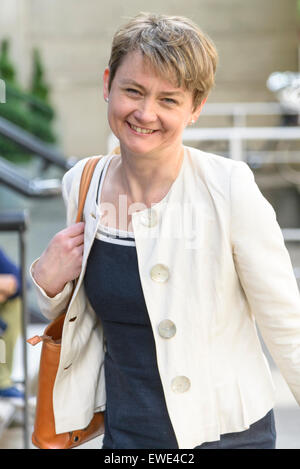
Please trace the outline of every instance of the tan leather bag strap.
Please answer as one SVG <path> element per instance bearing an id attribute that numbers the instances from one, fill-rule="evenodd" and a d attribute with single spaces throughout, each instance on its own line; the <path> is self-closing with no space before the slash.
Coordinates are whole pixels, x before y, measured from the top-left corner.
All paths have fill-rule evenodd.
<path id="1" fill-rule="evenodd" d="M 85 203 L 88 191 L 93 174 L 96 166 L 101 157 L 96 157 L 98 158 L 93 158 L 89 159 L 87 163 L 86 163 L 82 173 L 79 191 L 78 202 L 78 210 L 76 219 L 76 223 L 80 222 L 82 220 L 82 216 Z"/>
<path id="2" fill-rule="evenodd" d="M 78 208 L 77 212 L 76 223 L 82 222 L 82 216 L 85 203 L 90 184 L 96 166 L 101 157 L 97 157 L 89 159 L 84 168 L 81 176 L 81 180 L 79 189 L 78 204 Z M 78 279 L 75 279 L 73 283 L 73 287 L 71 296 L 68 305 L 70 302 L 76 287 Z"/>

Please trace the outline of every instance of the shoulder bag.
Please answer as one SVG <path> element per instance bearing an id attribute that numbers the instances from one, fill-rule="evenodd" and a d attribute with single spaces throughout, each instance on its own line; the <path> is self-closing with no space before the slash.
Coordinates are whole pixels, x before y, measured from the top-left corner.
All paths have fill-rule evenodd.
<path id="1" fill-rule="evenodd" d="M 35 345 L 41 341 L 43 342 L 41 352 L 37 396 L 37 401 L 33 435 L 32 436 L 32 443 L 37 447 L 43 449 L 69 449 L 80 445 L 104 433 L 104 416 L 103 412 L 96 413 L 87 427 L 79 430 L 58 434 L 55 433 L 55 424 L 53 408 L 53 388 L 59 364 L 63 326 L 68 306 L 65 312 L 58 317 L 47 326 L 42 336 L 35 336 L 26 341 L 32 345 Z M 78 210 L 76 222 L 81 222 L 83 210 L 92 175 L 100 157 L 89 159 L 83 170 L 80 185 L 78 204 Z M 73 290 L 68 304 L 69 305 L 75 289 L 77 281 L 76 279 L 73 285 Z"/>

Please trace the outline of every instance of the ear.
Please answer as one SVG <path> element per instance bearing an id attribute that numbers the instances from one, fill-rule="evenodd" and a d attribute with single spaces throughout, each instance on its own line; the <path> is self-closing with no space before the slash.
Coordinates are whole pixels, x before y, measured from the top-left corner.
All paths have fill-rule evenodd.
<path id="1" fill-rule="evenodd" d="M 108 88 L 109 82 L 109 77 L 110 73 L 109 68 L 106 68 L 103 75 L 103 96 L 105 100 L 107 100 L 109 95 L 109 86 Z"/>
<path id="2" fill-rule="evenodd" d="M 203 107 L 207 99 L 207 98 L 208 97 L 204 98 L 200 104 L 195 110 L 193 116 L 194 120 L 196 121 L 199 117 Z"/>

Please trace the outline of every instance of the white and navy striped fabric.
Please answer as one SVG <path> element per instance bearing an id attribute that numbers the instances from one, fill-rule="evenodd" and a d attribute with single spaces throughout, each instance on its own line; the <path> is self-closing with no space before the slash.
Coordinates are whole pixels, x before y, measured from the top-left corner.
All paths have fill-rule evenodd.
<path id="1" fill-rule="evenodd" d="M 98 229 L 96 236 L 97 239 L 107 242 L 126 246 L 130 246 L 135 247 L 135 241 L 133 232 L 121 230 L 101 224 L 99 224 Z M 101 193 L 104 179 L 106 172 L 111 160 L 114 155 L 112 155 L 107 161 L 100 176 L 97 193 L 97 201 L 99 205 L 100 203 Z"/>

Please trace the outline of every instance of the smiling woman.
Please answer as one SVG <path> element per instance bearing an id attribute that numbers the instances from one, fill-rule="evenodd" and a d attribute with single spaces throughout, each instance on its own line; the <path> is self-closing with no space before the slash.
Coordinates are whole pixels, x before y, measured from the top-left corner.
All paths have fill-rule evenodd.
<path id="1" fill-rule="evenodd" d="M 200 105 L 193 112 L 193 97 L 191 92 L 183 88 L 175 87 L 173 83 L 159 75 L 147 58 L 138 51 L 132 51 L 125 56 L 117 70 L 109 90 L 110 70 L 106 69 L 104 76 L 104 97 L 109 96 L 108 115 L 110 127 L 119 140 L 124 164 L 134 161 L 141 165 L 145 154 L 149 163 L 151 157 L 153 168 L 158 165 L 159 161 L 167 163 L 166 172 L 169 172 L 173 164 L 177 167 L 181 152 L 182 134 L 184 129 L 192 119 L 199 115 L 201 109 Z M 173 170 L 173 177 L 176 178 L 176 171 Z M 161 185 L 161 181 L 157 181 L 157 186 Z M 144 182 L 140 178 L 140 183 Z"/>
<path id="2" fill-rule="evenodd" d="M 104 98 L 108 103 L 108 118 L 111 129 L 120 142 L 120 157 L 116 157 L 110 163 L 102 186 L 101 202 L 120 205 L 115 196 L 124 193 L 127 198 L 127 211 L 128 215 L 126 225 L 121 227 L 116 220 L 109 220 L 110 224 L 117 228 L 131 229 L 132 204 L 143 204 L 148 207 L 164 199 L 178 175 L 183 162 L 182 134 L 186 126 L 195 122 L 199 116 L 208 94 L 213 85 L 217 59 L 217 52 L 212 42 L 199 28 L 186 18 L 140 14 L 114 35 L 109 66 L 104 72 L 103 87 Z"/>
<path id="3" fill-rule="evenodd" d="M 300 296 L 290 259 L 273 209 L 258 189 L 251 171 L 246 164 L 182 145 L 184 127 L 197 120 L 213 83 L 218 55 L 211 40 L 187 18 L 142 13 L 120 28 L 114 36 L 110 61 L 103 75 L 103 95 L 108 104 L 107 112 L 109 125 L 121 144 L 117 149 L 100 159 L 93 177 L 85 206 L 85 224 L 73 224 L 77 213 L 79 181 L 87 160 L 79 161 L 63 178 L 63 192 L 70 226 L 56 235 L 31 269 L 42 311 L 49 318 L 57 317 L 69 303 L 64 329 L 60 360 L 60 371 L 55 382 L 53 400 L 56 432 L 68 432 L 88 426 L 95 409 L 105 411 L 105 431 L 103 449 L 133 448 L 274 449 L 276 435 L 273 416 L 274 392 L 270 371 L 263 353 L 256 326 L 257 321 L 264 340 L 296 398 L 300 404 Z M 79 276 L 75 296 L 69 304 L 73 280 Z"/>

